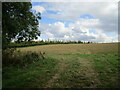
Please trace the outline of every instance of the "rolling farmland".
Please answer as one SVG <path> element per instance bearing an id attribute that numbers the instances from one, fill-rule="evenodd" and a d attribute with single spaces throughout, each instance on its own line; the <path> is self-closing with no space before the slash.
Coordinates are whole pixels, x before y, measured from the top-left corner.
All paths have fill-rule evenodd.
<path id="1" fill-rule="evenodd" d="M 118 43 L 100 43 L 98 44 L 64 44 L 52 45 L 48 45 L 34 46 L 32 47 L 16 48 L 22 52 L 25 52 L 30 51 L 39 53 L 40 52 L 45 53 L 44 55 L 45 59 L 39 61 L 28 65 L 27 67 L 20 68 L 12 66 L 9 66 L 2 69 L 7 72 L 3 72 L 3 87 L 21 87 L 40 88 L 85 88 L 108 87 L 112 88 L 119 87 L 118 82 L 118 70 L 119 66 L 118 62 L 120 58 L 118 54 Z"/>

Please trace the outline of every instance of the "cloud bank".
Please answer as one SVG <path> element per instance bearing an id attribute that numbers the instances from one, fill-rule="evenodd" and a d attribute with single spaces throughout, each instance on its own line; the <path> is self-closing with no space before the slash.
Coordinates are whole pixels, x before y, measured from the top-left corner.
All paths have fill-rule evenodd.
<path id="1" fill-rule="evenodd" d="M 37 5 L 39 4 L 33 6 L 34 10 L 39 11 L 40 11 L 44 14 L 41 15 L 46 18 L 40 22 L 39 27 L 39 28 L 41 32 L 41 38 L 43 39 L 58 40 L 65 40 L 63 41 L 72 40 L 90 41 L 97 42 L 114 42 L 118 41 L 118 6 L 117 2 L 88 2 L 90 3 L 82 2 L 46 2 L 41 5 Z M 44 21 L 45 20 L 49 23 L 44 23 Z M 51 23 L 52 20 L 54 20 L 54 23 Z"/>

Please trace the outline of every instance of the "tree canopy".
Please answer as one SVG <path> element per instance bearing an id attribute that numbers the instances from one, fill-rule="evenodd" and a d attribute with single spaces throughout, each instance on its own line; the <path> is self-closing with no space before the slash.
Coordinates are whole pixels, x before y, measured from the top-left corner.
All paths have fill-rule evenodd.
<path id="1" fill-rule="evenodd" d="M 16 38 L 19 41 L 17 42 L 26 41 L 30 41 L 34 39 L 37 39 L 37 36 L 40 36 L 40 31 L 38 29 L 38 24 L 39 24 L 38 20 L 41 19 L 40 14 L 41 13 L 32 12 L 31 7 L 32 9 L 32 4 L 29 2 L 3 2 L 2 5 L 2 37 L 3 45 L 3 49 L 6 48 L 10 41 Z"/>

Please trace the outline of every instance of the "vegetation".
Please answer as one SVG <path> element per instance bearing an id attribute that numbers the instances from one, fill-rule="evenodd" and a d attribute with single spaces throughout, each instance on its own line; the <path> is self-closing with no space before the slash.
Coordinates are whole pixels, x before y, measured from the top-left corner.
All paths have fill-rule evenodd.
<path id="1" fill-rule="evenodd" d="M 21 52 L 20 50 L 12 49 L 7 49 L 3 51 L 3 57 L 2 55 L 3 63 L 3 68 L 4 66 L 15 65 L 13 66 L 18 66 L 22 67 L 23 66 L 27 66 L 28 64 L 38 62 L 36 61 L 44 59 L 44 54 L 40 52 L 38 53 L 29 51 L 25 52 Z"/>
<path id="2" fill-rule="evenodd" d="M 17 88 L 21 87 L 36 88 L 82 88 L 94 88 L 98 87 L 99 88 L 103 87 L 108 88 L 118 88 L 119 86 L 118 82 L 119 78 L 118 77 L 118 70 L 119 66 L 118 61 L 119 63 L 120 58 L 118 54 L 118 44 L 116 43 L 111 43 L 107 44 L 77 44 L 49 45 L 38 46 L 30 47 L 20 48 L 16 49 L 21 51 L 20 52 L 24 53 L 30 51 L 35 52 L 38 56 L 40 51 L 45 52 L 44 55 L 44 59 L 37 58 L 39 59 L 33 63 L 30 63 L 25 66 L 15 65 L 9 64 L 11 65 L 5 65 L 3 68 L 3 88 Z M 31 54 L 28 55 L 34 60 L 35 59 L 31 57 Z M 22 58 L 25 56 L 25 53 L 24 55 L 19 58 Z M 30 59 L 28 56 L 26 59 Z M 23 61 L 24 63 L 24 58 Z"/>
<path id="3" fill-rule="evenodd" d="M 37 38 L 37 36 L 40 36 L 40 31 L 38 29 L 38 23 L 39 25 L 38 21 L 41 17 L 40 18 L 40 13 L 32 12 L 31 13 L 32 4 L 29 2 L 3 2 L 2 5 L 2 39 L 3 49 L 6 49 L 7 48 L 9 43 L 14 39 L 15 39 L 19 42 L 24 41 L 30 41 Z"/>
<path id="4" fill-rule="evenodd" d="M 75 41 L 66 41 L 68 42 L 60 41 L 38 41 L 36 42 L 32 40 L 37 39 L 37 36 L 40 36 L 40 32 L 38 29 L 38 20 L 41 19 L 40 14 L 41 13 L 31 12 L 31 10 L 32 6 L 30 2 L 3 2 L 2 5 L 2 22 L 2 37 L 3 45 L 2 58 L 3 66 L 2 68 L 3 88 L 22 88 L 20 87 L 27 88 L 25 87 L 32 88 L 66 88 L 86 88 L 107 87 L 116 88 L 120 87 L 118 83 L 119 78 L 118 77 L 118 68 L 120 68 L 119 64 L 118 63 L 120 59 L 119 55 L 118 54 L 118 47 L 120 43 L 107 43 L 101 44 L 89 42 Z M 44 45 L 46 44 L 55 44 L 53 45 Z M 25 47 L 27 46 L 33 46 L 35 47 Z M 17 47 L 22 47 L 24 48 L 19 48 L 15 49 Z M 39 46 L 35 46 L 36 45 L 41 45 Z M 10 41 L 14 40 L 14 42 Z M 93 44 L 88 44 L 91 43 Z"/>
<path id="5" fill-rule="evenodd" d="M 39 83 L 36 85 L 43 86 L 46 82 L 47 80 L 51 79 L 51 78 L 54 74 L 56 71 L 55 66 L 57 66 L 57 61 L 51 58 L 48 57 L 44 59 L 39 59 L 38 57 L 38 61 L 34 62 L 35 63 L 28 64 L 26 65 L 26 61 L 25 64 L 26 66 L 15 65 L 4 66 L 2 72 L 3 70 L 3 76 L 2 74 L 3 82 L 2 80 L 3 86 L 2 84 L 3 88 L 19 88 L 30 87 L 28 88 L 32 87 L 36 87 L 35 83 L 32 82 L 34 82 Z M 31 59 L 35 60 L 34 58 Z"/>
<path id="6" fill-rule="evenodd" d="M 98 44 L 95 43 L 91 44 L 60 44 L 56 45 L 58 44 L 54 45 L 42 45 L 30 47 L 25 47 L 17 49 L 20 50 L 24 52 L 25 51 L 31 51 L 40 52 L 38 51 L 45 52 L 47 54 L 51 55 L 66 54 L 80 53 L 81 54 L 107 54 L 112 53 L 110 54 L 116 53 L 117 55 L 118 51 L 118 48 L 119 44 L 117 43 L 106 43 L 102 44 L 104 43 L 100 43 Z"/>
<path id="7" fill-rule="evenodd" d="M 76 41 L 65 41 L 67 42 L 61 41 L 46 41 L 40 40 L 42 41 L 28 41 L 30 42 L 26 41 L 21 42 L 15 41 L 17 42 L 12 42 L 9 44 L 8 45 L 9 48 L 24 47 L 33 46 L 42 45 L 55 44 L 87 44 L 85 43 L 89 44 L 93 42 L 91 42 L 87 41 L 89 42 Z"/>

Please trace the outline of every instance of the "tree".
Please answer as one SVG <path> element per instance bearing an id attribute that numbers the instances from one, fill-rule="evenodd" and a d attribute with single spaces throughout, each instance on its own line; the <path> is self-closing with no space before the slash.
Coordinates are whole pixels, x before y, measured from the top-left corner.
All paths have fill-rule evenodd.
<path id="1" fill-rule="evenodd" d="M 41 13 L 36 13 L 31 11 L 32 5 L 30 2 L 3 2 L 2 5 L 2 33 L 3 49 L 7 48 L 7 47 L 11 40 L 15 39 L 19 41 L 19 42 L 24 41 L 30 41 L 34 39 L 37 39 L 37 36 L 40 36 L 40 31 L 38 29 L 38 24 L 39 24 L 38 20 L 41 19 L 40 14 Z"/>
<path id="2" fill-rule="evenodd" d="M 82 41 L 78 41 L 78 43 L 84 43 Z"/>

